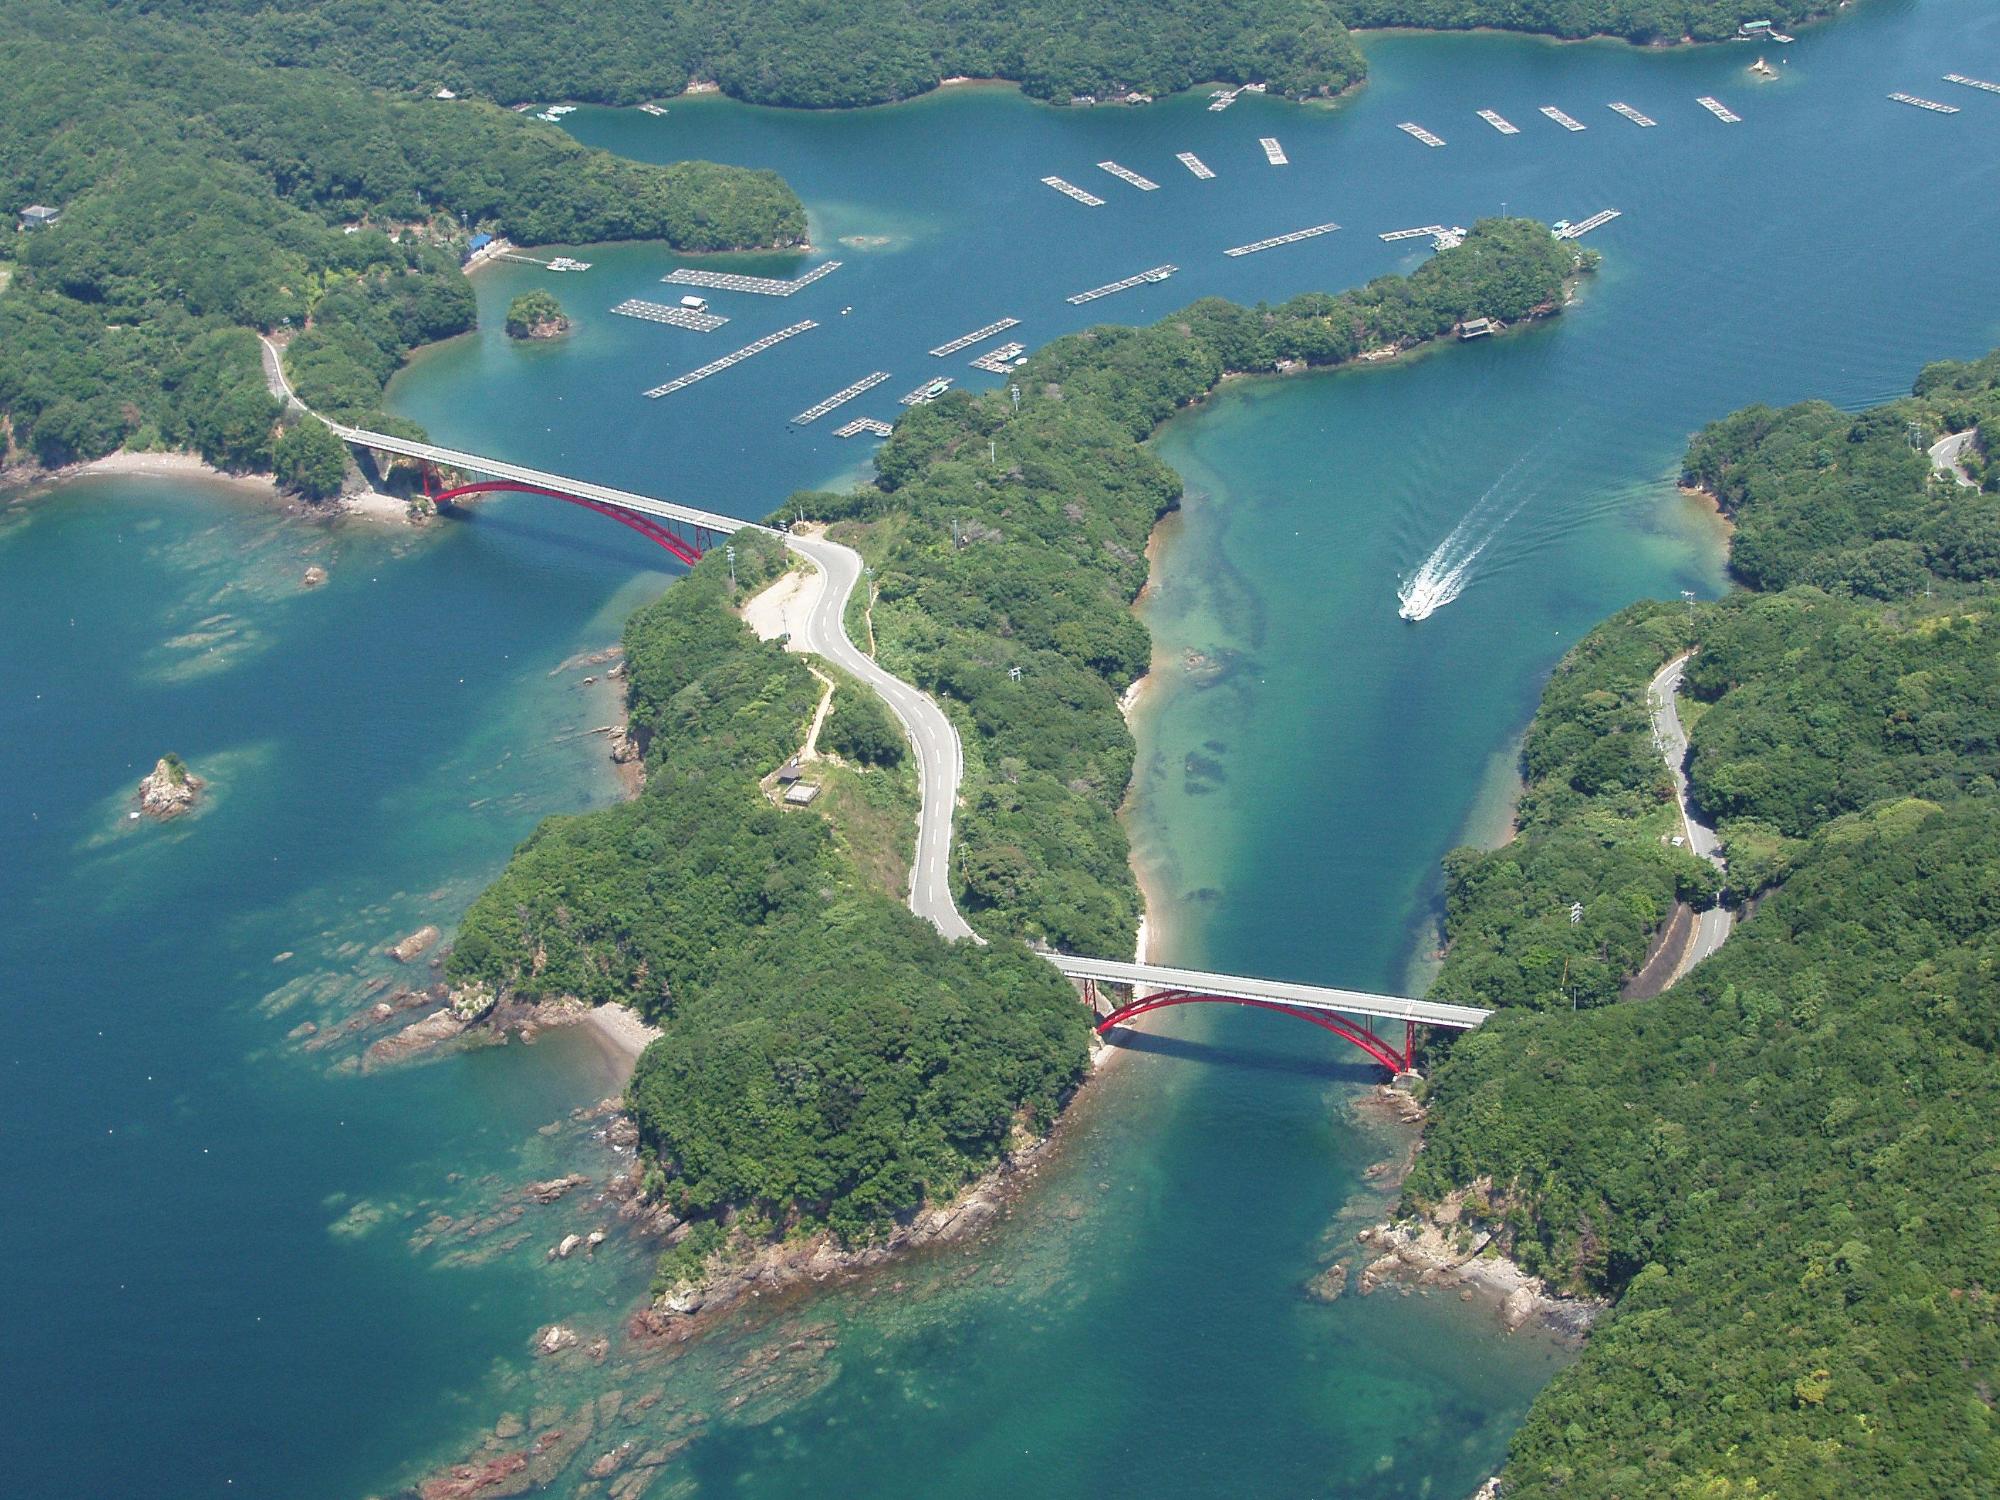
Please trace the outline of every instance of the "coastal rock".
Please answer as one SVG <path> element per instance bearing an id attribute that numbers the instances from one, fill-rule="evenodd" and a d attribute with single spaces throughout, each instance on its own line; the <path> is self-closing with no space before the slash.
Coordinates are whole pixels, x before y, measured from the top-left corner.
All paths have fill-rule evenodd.
<path id="1" fill-rule="evenodd" d="M 1335 1262 L 1306 1284 L 1307 1295 L 1315 1301 L 1330 1302 L 1338 1299 L 1344 1291 L 1349 1276 L 1349 1266 L 1344 1262 Z"/>
<path id="2" fill-rule="evenodd" d="M 436 1011 L 390 1036 L 384 1037 L 372 1044 L 364 1055 L 362 1065 L 364 1070 L 400 1061 L 456 1037 L 465 1030 L 466 1023 L 448 1007 Z"/>
<path id="3" fill-rule="evenodd" d="M 476 979 L 449 990 L 448 1003 L 449 1013 L 463 1026 L 479 1019 L 495 1008 L 498 996 L 486 981 Z"/>
<path id="4" fill-rule="evenodd" d="M 570 1233 L 548 1252 L 548 1259 L 565 1260 L 583 1243 L 582 1237 L 574 1233 Z"/>
<path id="5" fill-rule="evenodd" d="M 418 1491 L 421 1500 L 473 1500 L 482 1494 L 502 1493 L 501 1486 L 509 1485 L 507 1492 L 515 1492 L 510 1484 L 528 1468 L 528 1457 L 521 1453 L 509 1453 L 476 1463 L 456 1465 L 442 1475 L 435 1476 L 423 1482 Z"/>
<path id="6" fill-rule="evenodd" d="M 305 570 L 300 585 L 305 588 L 312 588 L 322 585 L 328 581 L 329 575 L 326 569 L 317 565 L 311 565 Z"/>
<path id="7" fill-rule="evenodd" d="M 549 1357 L 579 1344 L 579 1337 L 574 1331 L 560 1324 L 551 1324 L 539 1330 L 534 1337 L 533 1346 L 538 1354 Z"/>
<path id="8" fill-rule="evenodd" d="M 424 953 L 439 940 L 440 932 L 436 926 L 426 925 L 402 939 L 389 949 L 390 956 L 403 963 L 409 963 Z"/>
<path id="9" fill-rule="evenodd" d="M 189 811 L 206 785 L 203 779 L 193 774 L 177 755 L 169 754 L 160 758 L 151 772 L 139 782 L 139 810 L 145 815 L 164 821 Z"/>
<path id="10" fill-rule="evenodd" d="M 524 1196 L 539 1204 L 553 1203 L 575 1188 L 589 1185 L 590 1178 L 584 1174 L 573 1173 L 558 1178 L 528 1183 L 522 1191 Z"/>

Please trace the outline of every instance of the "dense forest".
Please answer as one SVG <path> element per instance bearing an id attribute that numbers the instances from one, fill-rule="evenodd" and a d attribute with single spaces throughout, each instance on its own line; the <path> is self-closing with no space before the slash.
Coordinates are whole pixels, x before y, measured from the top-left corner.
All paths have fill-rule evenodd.
<path id="1" fill-rule="evenodd" d="M 0 111 L 0 200 L 13 208 L 37 201 L 63 210 L 57 226 L 14 235 L 18 272 L 0 303 L 0 405 L 16 444 L 51 465 L 128 446 L 189 448 L 230 469 L 269 468 L 279 406 L 265 390 L 254 329 L 299 331 L 287 359 L 301 396 L 329 414 L 377 421 L 381 387 L 412 346 L 471 327 L 474 305 L 457 253 L 471 227 L 492 228 L 526 242 L 651 238 L 694 249 L 796 242 L 804 235 L 803 208 L 776 175 L 699 163 L 649 167 L 580 147 L 560 131 L 475 102 L 385 97 L 336 74 L 244 66 L 195 36 L 155 20 L 122 15 L 115 26 L 61 0 L 23 0 L 0 11 L 0 76 L 6 79 L 6 108 Z"/>
<path id="2" fill-rule="evenodd" d="M 1174 409 L 1203 397 L 1228 370 L 1268 370 L 1289 359 L 1333 364 L 1363 349 L 1421 342 L 1471 314 L 1516 318 L 1557 307 L 1581 257 L 1537 223 L 1491 220 L 1408 278 L 1252 310 L 1209 300 L 1144 331 L 1101 328 L 1054 342 L 1020 371 L 1021 412 L 999 393 L 912 410 L 880 453 L 880 485 L 795 501 L 866 550 L 880 590 L 873 617 L 883 663 L 936 693 L 965 729 L 967 780 L 954 857 L 966 913 L 992 944 L 948 946 L 863 874 L 819 815 L 773 807 L 756 783 L 796 750 L 819 694 L 802 660 L 755 640 L 731 612 L 729 572 L 712 556 L 626 627 L 632 729 L 646 746 L 647 788 L 633 804 L 545 823 L 468 913 L 449 960 L 449 977 L 524 998 L 570 995 L 631 1003 L 667 1031 L 642 1059 L 631 1095 L 658 1189 L 706 1228 L 686 1243 L 713 1251 L 731 1231 L 754 1237 L 822 1224 L 854 1237 L 960 1182 L 999 1153 L 1017 1123 L 1041 1123 L 1080 1075 L 1089 1017 L 1066 985 L 1010 933 L 1120 956 L 1132 950 L 1138 903 L 1116 810 L 1129 779 L 1133 750 L 1115 695 L 1148 665 L 1149 637 L 1128 607 L 1145 579 L 1145 537 L 1179 495 L 1179 480 L 1140 443 Z M 859 764 L 892 767 L 904 757 L 901 736 L 870 698 L 838 690 L 825 741 Z M 736 569 L 744 594 L 773 576 L 783 556 L 767 536 L 738 535 Z"/>
<path id="3" fill-rule="evenodd" d="M 1769 20 L 1780 28 L 1831 15 L 1845 0 L 1335 0 L 1344 19 L 1354 27 L 1413 27 L 1435 29 L 1497 28 L 1573 38 L 1609 35 L 1647 44 L 1722 40 L 1734 36 L 1744 21 Z"/>
<path id="4" fill-rule="evenodd" d="M 384 87 L 471 90 L 503 102 L 544 99 L 629 103 L 679 93 L 691 80 L 715 81 L 726 94 L 755 102 L 802 107 L 861 105 L 911 97 L 954 75 L 1016 80 L 1035 98 L 1178 92 L 1202 81 L 1253 82 L 1298 96 L 1339 92 L 1366 71 L 1334 8 L 1319 0 L 1151 0 L 959 4 L 952 0 L 851 0 L 836 6 L 817 0 L 692 0 L 670 7 L 644 0 L 507 0 L 473 9 L 443 0 L 153 0 L 148 9 L 199 24 L 220 43 L 269 64 L 337 67 Z"/>
<path id="5" fill-rule="evenodd" d="M 1819 405 L 1735 413 L 1694 439 L 1687 469 L 1729 497 L 1752 588 L 1710 605 L 1637 604 L 1596 629 L 1557 670 L 1526 740 L 1519 836 L 1501 850 L 1455 852 L 1447 863 L 1449 951 L 1437 993 L 1509 1008 L 1443 1056 L 1432 1079 L 1432 1129 L 1405 1192 L 1413 1211 L 1459 1186 L 1520 1262 L 1562 1287 L 1615 1296 L 1615 1311 L 1534 1407 L 1509 1456 L 1509 1496 L 1975 1495 L 2000 1490 L 1993 1375 L 1999 1367 L 2000 1119 L 2000 956 L 2000 564 L 1929 567 L 1947 527 L 1991 528 L 2000 499 L 1931 470 L 1921 451 L 1941 430 L 1970 430 L 1993 410 L 2000 359 L 1927 368 L 1912 399 L 1853 415 Z M 1663 840 L 1673 795 L 1648 739 L 1644 688 L 1658 665 L 1689 646 L 1690 782 L 1729 854 L 1729 899 L 1755 904 L 1726 945 L 1658 1000 L 1615 1002 L 1674 896 L 1705 902 L 1713 879 Z M 1912 576 L 1888 597 L 1846 560 L 1888 543 L 1918 548 Z"/>
<path id="6" fill-rule="evenodd" d="M 880 487 L 800 498 L 808 514 L 843 522 L 833 534 L 859 548 L 875 568 L 874 626 L 883 664 L 938 698 L 958 719 L 966 745 L 965 803 L 955 841 L 954 877 L 968 921 L 989 937 L 1005 931 L 1071 951 L 1119 957 L 1130 951 L 1139 903 L 1117 814 L 1132 770 L 1133 743 L 1117 705 L 1118 694 L 1149 665 L 1150 639 L 1129 608 L 1146 579 L 1145 542 L 1159 516 L 1179 502 L 1180 479 L 1140 444 L 1162 420 L 1209 393 L 1226 372 L 1342 363 L 1366 351 L 1417 345 L 1476 315 L 1512 320 L 1560 308 L 1566 279 L 1595 258 L 1556 241 L 1540 223 L 1494 219 L 1414 271 L 1338 295 L 1309 294 L 1272 308 L 1203 300 L 1147 329 L 1102 327 L 1050 343 L 1017 373 L 1019 413 L 1006 393 L 952 394 L 905 417 L 877 456 Z"/>

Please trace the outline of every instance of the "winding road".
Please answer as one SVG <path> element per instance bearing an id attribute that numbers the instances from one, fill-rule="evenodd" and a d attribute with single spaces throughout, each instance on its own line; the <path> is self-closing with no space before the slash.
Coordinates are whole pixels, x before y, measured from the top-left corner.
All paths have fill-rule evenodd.
<path id="1" fill-rule="evenodd" d="M 912 913 L 929 922 L 948 940 L 968 939 L 983 942 L 960 915 L 951 892 L 949 861 L 953 817 L 963 774 L 962 746 L 954 726 L 933 699 L 886 671 L 855 646 L 847 634 L 844 620 L 847 603 L 862 575 L 863 561 L 855 550 L 816 535 L 788 534 L 786 546 L 813 564 L 817 573 L 803 602 L 803 624 L 793 635 L 792 645 L 821 656 L 873 689 L 901 723 L 914 750 L 919 781 L 918 835 L 907 900 Z"/>
<path id="2" fill-rule="evenodd" d="M 1934 470 L 1941 474 L 1948 473 L 1960 487 L 1977 488 L 1975 481 L 1968 477 L 1961 466 L 1967 451 L 1977 438 L 1977 428 L 1947 435 L 1931 446 L 1928 451 Z"/>
<path id="3" fill-rule="evenodd" d="M 1648 692 L 1654 737 L 1675 780 L 1676 794 L 1688 847 L 1720 870 L 1726 869 L 1721 843 L 1712 826 L 1699 820 L 1692 808 L 1684 766 L 1689 746 L 1677 712 L 1676 700 L 1688 656 L 1686 652 L 1665 664 L 1650 682 Z M 1719 948 L 1733 929 L 1733 914 L 1721 904 L 1696 914 L 1694 931 L 1672 976 L 1674 981 Z"/>

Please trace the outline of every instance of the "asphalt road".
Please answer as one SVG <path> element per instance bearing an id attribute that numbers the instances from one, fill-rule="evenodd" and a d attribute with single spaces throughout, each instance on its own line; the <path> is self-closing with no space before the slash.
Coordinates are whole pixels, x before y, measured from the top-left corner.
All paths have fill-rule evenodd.
<path id="1" fill-rule="evenodd" d="M 1970 429 L 1965 432 L 1947 435 L 1930 447 L 1929 454 L 1934 470 L 1940 473 L 1949 473 L 1959 486 L 1970 488 L 1978 487 L 1959 466 L 1963 461 L 1967 451 L 1977 436 L 1977 429 Z"/>
<path id="2" fill-rule="evenodd" d="M 863 572 L 859 553 L 822 537 L 789 535 L 786 544 L 818 569 L 798 645 L 823 657 L 873 689 L 901 723 L 914 749 L 920 788 L 917 841 L 908 896 L 909 908 L 947 938 L 980 940 L 958 912 L 950 889 L 949 858 L 953 818 L 963 773 L 962 748 L 954 726 L 931 698 L 881 668 L 849 640 L 843 619 L 847 603 Z"/>
<path id="3" fill-rule="evenodd" d="M 1676 701 L 1687 656 L 1682 654 L 1665 665 L 1652 680 L 1648 690 L 1654 736 L 1674 778 L 1687 846 L 1721 870 L 1726 869 L 1720 841 L 1712 826 L 1699 821 L 1690 807 L 1688 782 L 1683 768 L 1689 746 L 1678 716 Z M 1673 978 L 1677 978 L 1721 946 L 1733 928 L 1733 913 L 1721 905 L 1696 914 L 1695 930 Z"/>

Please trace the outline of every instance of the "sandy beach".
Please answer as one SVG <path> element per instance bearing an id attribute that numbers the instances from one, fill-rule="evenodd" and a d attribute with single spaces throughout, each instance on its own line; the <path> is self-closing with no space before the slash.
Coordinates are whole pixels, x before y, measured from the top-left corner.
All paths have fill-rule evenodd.
<path id="1" fill-rule="evenodd" d="M 621 1087 L 630 1080 L 640 1054 L 662 1032 L 640 1019 L 630 1008 L 614 1003 L 608 1003 L 592 1008 L 583 1020 L 585 1028 L 614 1064 L 618 1082 Z"/>

